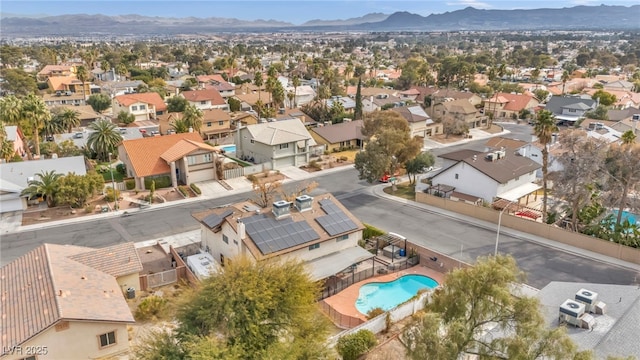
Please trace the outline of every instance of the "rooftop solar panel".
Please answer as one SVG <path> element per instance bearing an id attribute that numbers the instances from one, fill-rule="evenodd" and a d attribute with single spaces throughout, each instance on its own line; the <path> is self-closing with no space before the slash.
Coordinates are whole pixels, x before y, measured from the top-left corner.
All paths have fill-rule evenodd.
<path id="1" fill-rule="evenodd" d="M 322 216 L 315 219 L 330 236 L 334 236 L 340 234 L 357 229 L 357 225 L 330 199 L 324 199 L 319 202 L 322 209 L 327 215 Z"/>
<path id="2" fill-rule="evenodd" d="M 217 215 L 219 214 L 213 214 L 209 215 L 202 220 L 202 222 L 206 224 L 209 228 L 214 228 L 218 226 L 223 222 L 225 218 L 232 214 L 233 214 L 233 210 L 227 210 L 222 213 L 223 214 Z"/>
<path id="3" fill-rule="evenodd" d="M 294 222 L 291 218 L 276 220 L 264 214 L 258 214 L 241 220 L 245 225 L 246 231 L 259 249 L 264 255 L 300 245 L 321 238 L 305 221 Z"/>

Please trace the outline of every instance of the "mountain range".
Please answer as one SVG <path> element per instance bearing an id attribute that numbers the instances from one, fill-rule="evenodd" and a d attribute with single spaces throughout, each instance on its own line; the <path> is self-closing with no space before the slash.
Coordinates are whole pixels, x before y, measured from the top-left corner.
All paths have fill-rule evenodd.
<path id="1" fill-rule="evenodd" d="M 205 18 L 189 17 L 185 18 L 155 17 L 136 15 L 123 15 L 113 16 L 84 14 L 36 17 L 21 16 L 10 14 L 1 14 L 0 31 L 3 37 L 98 35 L 102 34 L 119 35 L 131 34 L 141 35 L 203 34 L 221 32 L 325 31 L 435 31 L 510 30 L 535 30 L 640 29 L 640 5 L 626 6 L 579 6 L 556 9 L 500 10 L 484 10 L 471 7 L 441 14 L 432 14 L 426 17 L 408 12 L 397 12 L 392 14 L 372 13 L 361 17 L 342 20 L 313 20 L 300 25 L 274 20 L 256 20 L 252 21 L 217 17 Z"/>

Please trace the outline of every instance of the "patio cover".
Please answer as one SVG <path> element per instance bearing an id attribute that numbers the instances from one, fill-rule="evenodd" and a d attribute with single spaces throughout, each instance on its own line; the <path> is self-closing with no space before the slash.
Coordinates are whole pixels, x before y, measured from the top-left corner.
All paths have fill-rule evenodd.
<path id="1" fill-rule="evenodd" d="M 503 199 L 514 202 L 527 195 L 543 187 L 533 183 L 527 183 L 502 193 L 502 194 L 497 195 L 497 197 Z"/>
<path id="2" fill-rule="evenodd" d="M 371 253 L 359 246 L 355 246 L 341 251 L 335 252 L 308 262 L 307 263 L 311 279 L 315 281 L 323 279 L 340 272 L 350 266 L 374 257 L 375 255 Z"/>

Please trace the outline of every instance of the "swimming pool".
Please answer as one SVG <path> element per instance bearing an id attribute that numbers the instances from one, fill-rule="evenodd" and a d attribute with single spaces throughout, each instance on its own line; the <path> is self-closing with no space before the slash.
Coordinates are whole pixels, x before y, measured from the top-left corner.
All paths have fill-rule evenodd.
<path id="1" fill-rule="evenodd" d="M 236 151 L 236 145 L 225 145 L 227 146 L 222 146 L 221 149 L 226 153 L 235 153 Z"/>
<path id="2" fill-rule="evenodd" d="M 391 309 L 415 296 L 420 289 L 434 289 L 438 284 L 436 281 L 429 277 L 421 275 L 405 275 L 393 281 L 384 283 L 369 283 L 362 286 L 359 291 L 359 296 L 355 304 L 357 310 L 363 314 L 367 314 L 372 309 L 379 307 L 386 311 Z"/>
<path id="3" fill-rule="evenodd" d="M 622 217 L 621 222 L 624 222 L 627 218 L 631 224 L 638 224 L 638 217 L 640 217 L 638 214 L 636 214 L 626 211 L 622 211 Z M 618 218 L 617 217 L 618 213 L 618 209 L 613 211 L 614 217 Z"/>

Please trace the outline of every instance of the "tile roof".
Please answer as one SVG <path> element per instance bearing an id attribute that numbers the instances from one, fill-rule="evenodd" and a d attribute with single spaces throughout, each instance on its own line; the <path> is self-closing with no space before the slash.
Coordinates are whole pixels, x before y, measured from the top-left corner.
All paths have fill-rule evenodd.
<path id="1" fill-rule="evenodd" d="M 413 106 L 407 106 L 392 108 L 391 110 L 399 114 L 406 119 L 409 123 L 424 122 L 426 121 L 427 124 L 432 124 L 433 122 L 429 116 L 418 104 Z"/>
<path id="2" fill-rule="evenodd" d="M 97 249 L 70 256 L 69 258 L 115 277 L 118 277 L 142 271 L 142 264 L 132 242 L 127 242 L 104 248 Z"/>
<path id="3" fill-rule="evenodd" d="M 192 102 L 211 101 L 212 105 L 222 105 L 226 104 L 226 103 L 220 94 L 216 89 L 207 89 L 203 90 L 199 90 L 185 91 L 180 94 L 189 101 Z"/>
<path id="4" fill-rule="evenodd" d="M 61 320 L 71 320 L 133 323 L 134 319 L 119 286 L 114 277 L 93 267 L 71 259 L 72 256 L 95 250 L 90 248 L 66 245 L 44 244 L 0 268 L 0 281 L 2 285 L 1 316 L 1 341 L 3 348 L 2 356 L 10 347 L 22 344 Z"/>
<path id="5" fill-rule="evenodd" d="M 207 82 L 214 81 L 219 82 L 221 83 L 226 82 L 223 77 L 219 74 L 214 74 L 210 75 L 202 75 L 196 76 L 197 81 L 202 83 Z"/>
<path id="6" fill-rule="evenodd" d="M 170 168 L 166 161 L 161 158 L 161 155 L 174 145 L 184 139 L 188 139 L 197 142 L 202 142 L 200 135 L 196 133 L 184 133 L 170 135 L 149 137 L 145 138 L 123 141 L 120 146 L 123 146 L 129 158 L 129 160 L 137 177 L 165 174 L 170 172 Z"/>
<path id="7" fill-rule="evenodd" d="M 505 93 L 498 93 L 485 101 L 490 102 L 496 102 L 496 98 L 498 103 L 506 103 L 503 109 L 510 111 L 519 111 L 527 108 L 529 104 L 534 98 L 528 95 L 515 94 Z"/>
<path id="8" fill-rule="evenodd" d="M 299 119 L 290 119 L 286 120 L 249 125 L 245 128 L 250 134 L 253 140 L 268 145 L 275 145 L 307 140 L 309 140 L 310 145 L 315 145 L 315 142 L 303 124 Z"/>
<path id="9" fill-rule="evenodd" d="M 115 101 L 125 106 L 128 106 L 137 102 L 142 102 L 154 105 L 156 111 L 163 111 L 167 109 L 167 105 L 166 105 L 158 93 L 154 92 L 149 92 L 147 93 L 141 93 L 121 95 L 114 97 Z"/>
<path id="10" fill-rule="evenodd" d="M 180 159 L 196 150 L 202 150 L 217 151 L 216 149 L 202 142 L 198 142 L 186 139 L 183 139 L 177 143 L 160 155 L 160 157 L 169 163 Z"/>
<path id="11" fill-rule="evenodd" d="M 52 90 L 56 91 L 60 90 L 64 90 L 64 86 L 63 85 L 75 83 L 76 82 L 81 84 L 81 82 L 74 76 L 49 76 L 48 78 L 48 82 L 50 82 L 51 86 L 50 86 Z"/>
<path id="12" fill-rule="evenodd" d="M 70 65 L 45 65 L 43 69 L 36 74 L 39 75 L 47 75 L 51 73 L 52 72 L 62 72 L 67 71 L 71 72 L 74 71 L 74 66 Z"/>
<path id="13" fill-rule="evenodd" d="M 338 143 L 355 139 L 364 139 L 362 132 L 363 124 L 363 120 L 356 120 L 327 126 L 314 128 L 311 130 L 331 144 Z"/>
<path id="14" fill-rule="evenodd" d="M 443 102 L 442 105 L 449 113 L 466 114 L 477 114 L 476 108 L 466 99 L 455 99 L 457 100 Z"/>

